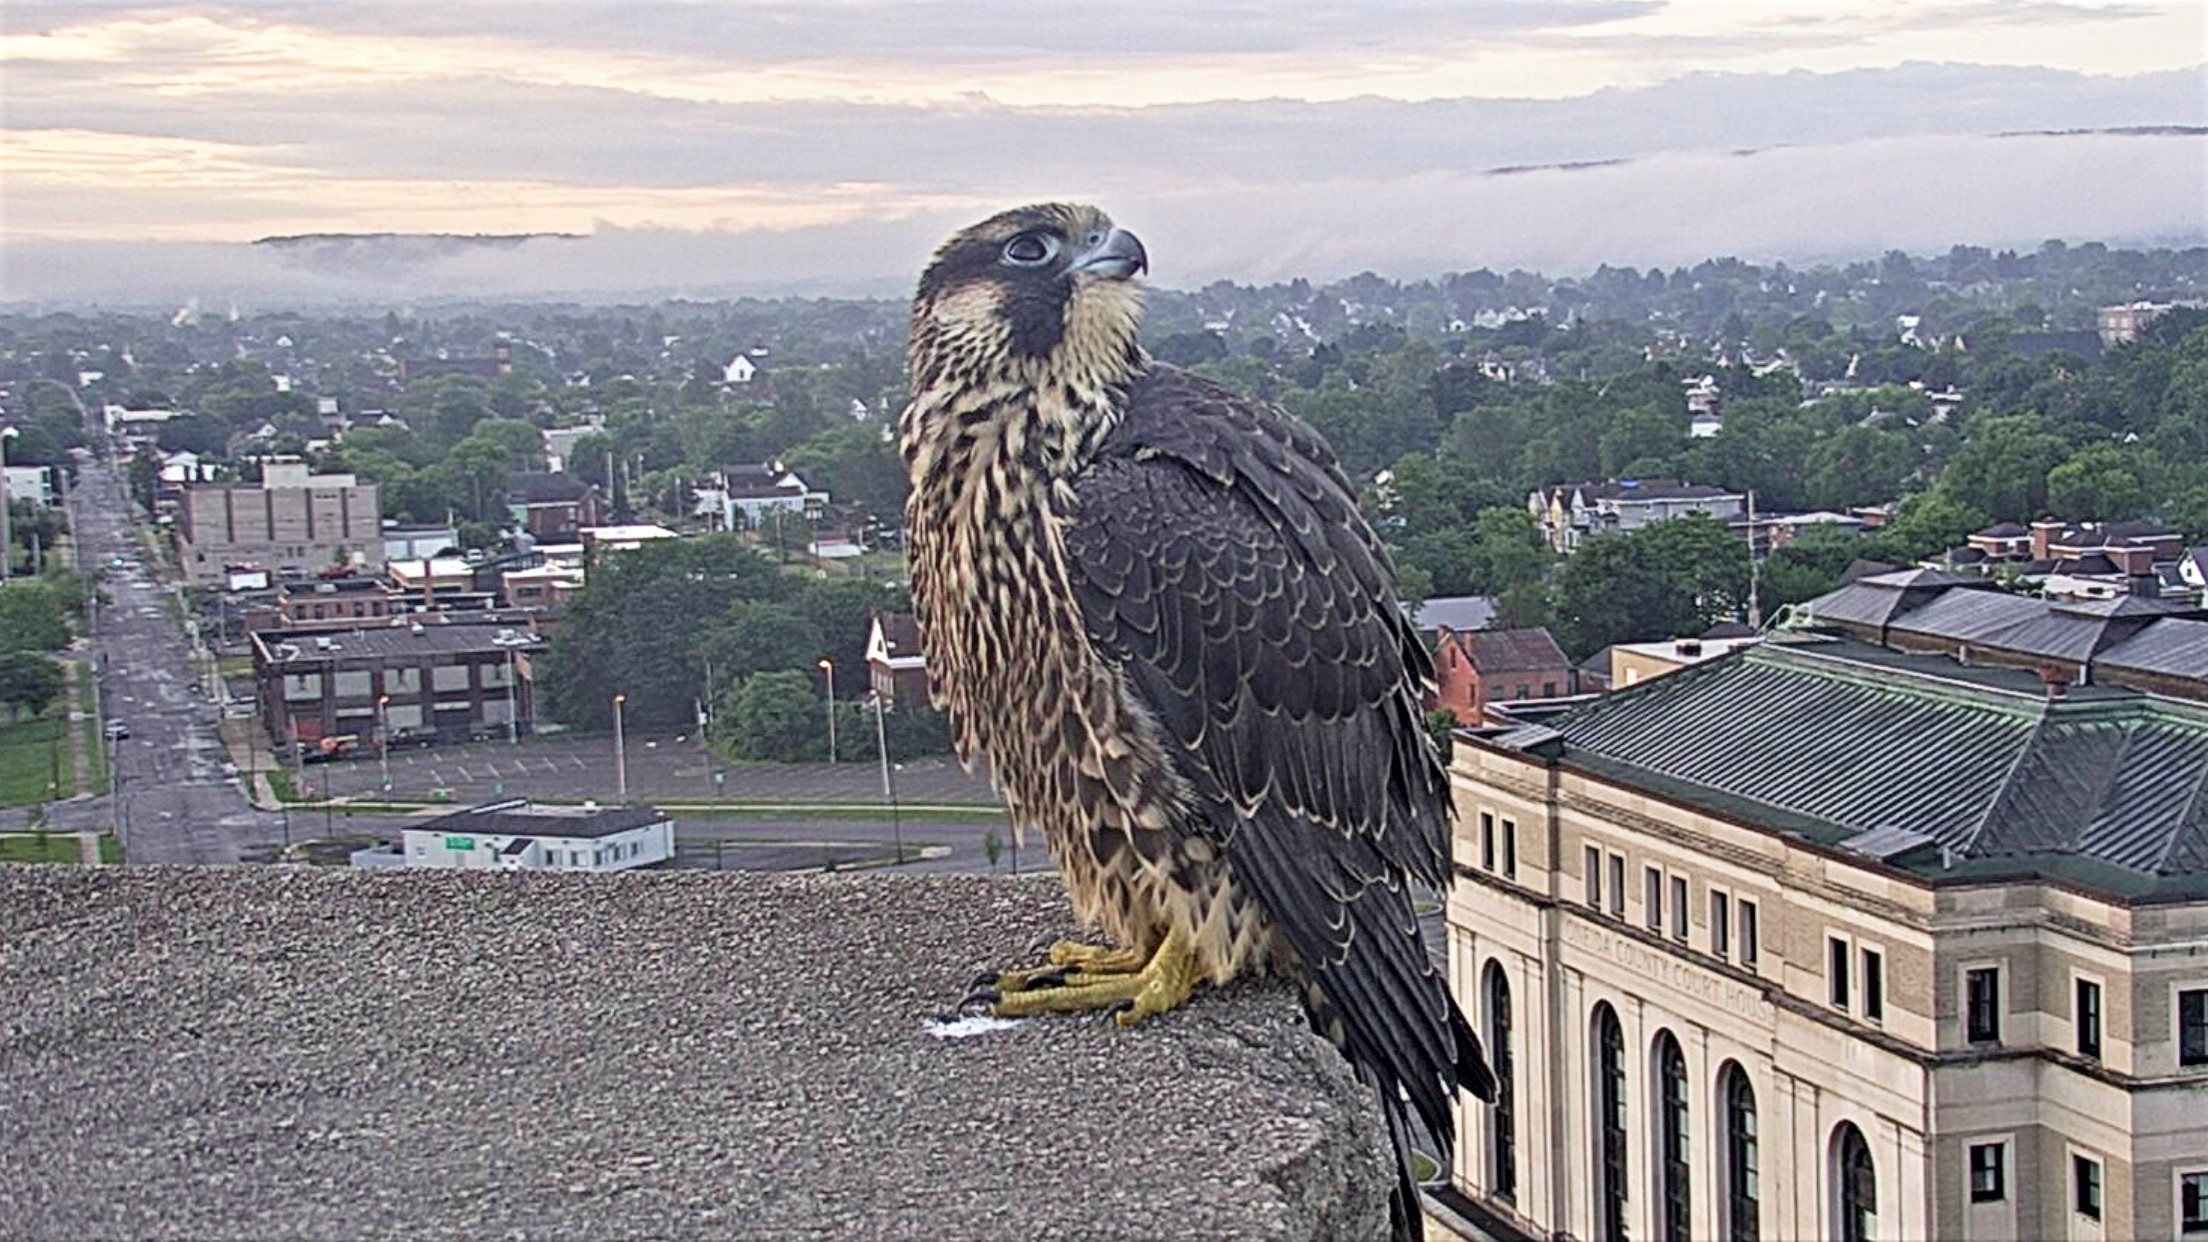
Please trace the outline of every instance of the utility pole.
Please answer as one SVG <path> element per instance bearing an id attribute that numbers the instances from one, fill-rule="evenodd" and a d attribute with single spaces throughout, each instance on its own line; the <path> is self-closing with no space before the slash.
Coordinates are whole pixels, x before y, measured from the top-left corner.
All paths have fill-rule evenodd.
<path id="1" fill-rule="evenodd" d="M 626 806 L 628 801 L 626 775 L 624 725 L 623 719 L 626 694 L 617 694 L 613 696 L 614 734 L 616 753 L 617 798 L 619 805 Z"/>
<path id="2" fill-rule="evenodd" d="M 1747 494 L 1748 535 L 1751 569 L 1747 610 L 1748 614 L 1747 620 L 1750 627 L 1761 630 L 1761 615 L 1758 595 L 1759 587 L 1760 567 L 1756 553 L 1755 492 L 1751 489 Z"/>
<path id="3" fill-rule="evenodd" d="M 0 428 L 0 586 L 7 585 L 12 567 L 11 498 L 9 494 L 6 466 L 6 442 L 19 434 L 15 427 Z"/>

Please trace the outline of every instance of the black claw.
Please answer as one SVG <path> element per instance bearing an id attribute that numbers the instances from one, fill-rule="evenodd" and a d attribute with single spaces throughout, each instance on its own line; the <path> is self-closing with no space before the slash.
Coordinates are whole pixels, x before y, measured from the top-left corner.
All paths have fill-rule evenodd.
<path id="1" fill-rule="evenodd" d="M 1029 976 L 1023 986 L 1022 990 L 1037 990 L 1047 988 L 1059 988 L 1067 985 L 1069 977 L 1069 968 L 1059 967 Z"/>
<path id="2" fill-rule="evenodd" d="M 961 1011 L 971 1011 L 977 1009 L 986 1009 L 998 1003 L 1002 998 L 1001 994 L 993 988 L 978 988 L 969 992 L 961 1002 Z"/>
<path id="3" fill-rule="evenodd" d="M 1108 1021 L 1115 1020 L 1120 1014 L 1132 1011 L 1135 1006 L 1135 1001 L 1131 998 L 1117 1001 L 1101 1012 L 1103 1018 Z"/>
<path id="4" fill-rule="evenodd" d="M 985 972 L 974 977 L 969 984 L 970 991 L 993 988 L 998 986 L 1001 975 L 997 972 Z"/>

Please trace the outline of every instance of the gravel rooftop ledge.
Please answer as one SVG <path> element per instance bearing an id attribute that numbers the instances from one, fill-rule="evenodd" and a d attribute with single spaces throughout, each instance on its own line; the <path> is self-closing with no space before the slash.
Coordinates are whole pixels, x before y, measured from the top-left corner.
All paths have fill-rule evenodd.
<path id="1" fill-rule="evenodd" d="M 802 877 L 680 872 L 611 876 L 461 873 L 379 874 L 292 868 L 0 867 L 0 1126 L 8 1161 L 0 1186 L 0 1237 L 319 1238 L 1355 1239 L 1385 1236 L 1389 1167 L 1376 1109 L 1280 987 L 1236 987 L 1131 1032 L 1085 1018 L 1039 1019 L 964 1040 L 931 1035 L 931 1022 L 981 969 L 1025 962 L 1070 928 L 1061 892 L 1049 881 L 937 877 Z"/>

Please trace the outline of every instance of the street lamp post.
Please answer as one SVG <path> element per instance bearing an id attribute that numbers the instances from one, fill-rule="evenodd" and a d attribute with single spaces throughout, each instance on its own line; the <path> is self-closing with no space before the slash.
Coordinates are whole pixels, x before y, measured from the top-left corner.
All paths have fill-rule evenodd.
<path id="1" fill-rule="evenodd" d="M 390 731 L 388 721 L 388 706 L 391 700 L 389 694 L 379 696 L 377 700 L 380 774 L 382 791 L 388 796 L 392 785 L 388 760 L 388 748 L 390 737 Z"/>
<path id="2" fill-rule="evenodd" d="M 626 694 L 615 694 L 612 700 L 614 717 L 614 735 L 616 754 L 617 799 L 620 805 L 626 806 L 627 800 L 624 725 L 623 719 Z"/>
<path id="3" fill-rule="evenodd" d="M 872 695 L 877 727 L 877 739 L 884 796 L 889 802 L 892 815 L 893 839 L 895 844 L 897 864 L 901 865 L 904 860 L 900 819 L 889 757 L 887 753 L 885 711 L 881 694 L 877 691 Z"/>
<path id="4" fill-rule="evenodd" d="M 831 764 L 835 763 L 837 758 L 834 666 L 832 660 L 824 657 L 817 661 L 817 666 L 825 672 L 827 691 L 827 715 L 828 757 Z"/>

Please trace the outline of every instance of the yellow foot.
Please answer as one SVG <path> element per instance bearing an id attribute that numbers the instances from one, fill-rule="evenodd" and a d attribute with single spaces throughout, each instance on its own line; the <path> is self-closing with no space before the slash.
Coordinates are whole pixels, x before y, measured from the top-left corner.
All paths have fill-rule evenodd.
<path id="1" fill-rule="evenodd" d="M 1176 935 L 1171 934 L 1147 960 L 1133 950 L 1111 950 L 1069 941 L 1058 942 L 1049 952 L 1053 966 L 984 976 L 976 980 L 964 1007 L 981 1009 L 995 1017 L 1012 1018 L 1048 1013 L 1109 1011 L 1123 1028 L 1177 1007 L 1191 995 L 1198 977 L 1195 961 Z"/>

